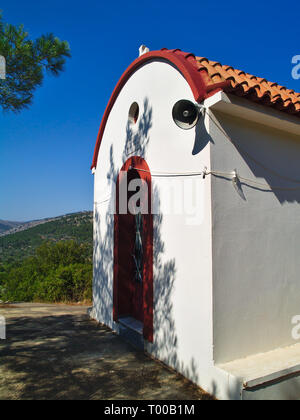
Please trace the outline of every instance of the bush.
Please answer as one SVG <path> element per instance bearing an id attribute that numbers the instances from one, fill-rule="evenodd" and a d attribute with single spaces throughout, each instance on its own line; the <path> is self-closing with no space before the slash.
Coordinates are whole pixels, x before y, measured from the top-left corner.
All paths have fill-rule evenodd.
<path id="1" fill-rule="evenodd" d="M 43 243 L 37 250 L 34 256 L 24 260 L 20 267 L 12 267 L 0 270 L 0 300 L 18 301 L 65 302 L 77 302 L 92 299 L 92 265 L 88 254 L 86 245 L 79 244 L 74 241 L 65 241 L 54 244 L 52 243 Z"/>

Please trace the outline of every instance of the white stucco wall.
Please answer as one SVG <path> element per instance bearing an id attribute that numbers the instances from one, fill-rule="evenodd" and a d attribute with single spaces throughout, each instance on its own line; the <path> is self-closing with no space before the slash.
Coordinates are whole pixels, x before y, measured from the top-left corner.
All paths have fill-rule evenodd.
<path id="1" fill-rule="evenodd" d="M 108 210 L 114 200 L 114 190 L 109 179 L 115 181 L 124 162 L 131 156 L 141 156 L 147 161 L 153 176 L 153 192 L 158 211 L 154 216 L 154 344 L 147 344 L 147 351 L 177 370 L 219 398 L 228 399 L 241 399 L 242 382 L 214 365 L 296 343 L 292 337 L 292 317 L 300 313 L 300 270 L 298 252 L 300 248 L 300 221 L 299 214 L 300 186 L 279 178 L 240 152 L 211 121 L 206 114 L 194 130 L 184 131 L 177 127 L 172 119 L 172 106 L 180 99 L 194 100 L 189 85 L 179 72 L 170 64 L 157 60 L 143 66 L 131 76 L 119 95 L 109 117 L 103 137 L 95 176 L 94 235 L 94 317 L 118 332 L 118 324 L 113 322 L 113 217 Z M 215 117 L 224 130 L 258 161 L 286 177 L 300 179 L 298 159 L 300 149 L 299 136 L 276 130 L 266 126 L 216 112 Z M 160 178 L 159 173 L 178 173 L 201 172 L 206 165 L 208 171 L 230 172 L 236 169 L 241 176 L 266 184 L 299 188 L 293 191 L 280 190 L 266 191 L 253 185 L 241 185 L 242 192 L 237 192 L 231 181 L 221 176 Z M 128 126 L 128 111 L 134 101 L 140 106 L 140 118 L 135 126 Z M 177 208 L 166 209 L 170 191 L 177 199 Z M 196 216 L 189 214 L 188 205 L 196 205 Z M 192 197 L 198 197 L 198 201 L 188 201 Z"/>
<path id="2" fill-rule="evenodd" d="M 95 178 L 94 287 L 94 316 L 101 322 L 117 330 L 117 326 L 112 318 L 113 266 L 113 217 L 108 214 L 108 202 L 104 202 L 111 194 L 108 178 L 111 177 L 115 180 L 122 165 L 132 155 L 142 156 L 147 162 L 153 175 L 153 191 L 160 204 L 159 214 L 154 217 L 154 343 L 148 346 L 148 351 L 211 392 L 215 389 L 212 371 L 213 348 L 212 313 L 211 207 L 211 181 L 209 177 L 204 180 L 200 177 L 194 178 L 192 188 L 198 193 L 197 216 L 192 219 L 188 214 L 167 214 L 165 208 L 167 195 L 163 192 L 167 179 L 154 176 L 159 172 L 201 172 L 205 166 L 210 169 L 210 143 L 206 128 L 207 122 L 201 121 L 195 130 L 185 131 L 177 127 L 172 119 L 172 107 L 180 99 L 194 100 L 189 85 L 179 72 L 169 64 L 157 60 L 144 66 L 134 73 L 122 90 L 111 112 L 102 141 Z M 140 105 L 140 118 L 135 129 L 127 127 L 129 107 L 134 101 Z M 178 198 L 184 181 L 189 183 L 192 179 L 172 178 L 172 182 Z"/>
<path id="3" fill-rule="evenodd" d="M 280 190 L 266 191 L 262 188 L 242 184 L 244 198 L 237 193 L 231 181 L 218 177 L 212 177 L 213 273 L 214 316 L 214 358 L 217 364 L 296 343 L 292 337 L 292 317 L 300 313 L 300 261 L 299 257 L 300 241 L 300 185 L 280 178 L 241 153 L 240 147 L 244 149 L 260 163 L 283 176 L 300 180 L 299 162 L 300 150 L 299 135 L 294 135 L 216 112 L 215 117 L 229 136 L 240 145 L 237 149 L 212 122 L 209 131 L 212 138 L 211 157 L 212 171 L 230 172 L 236 168 L 239 175 L 267 185 L 298 188 L 294 191 Z"/>

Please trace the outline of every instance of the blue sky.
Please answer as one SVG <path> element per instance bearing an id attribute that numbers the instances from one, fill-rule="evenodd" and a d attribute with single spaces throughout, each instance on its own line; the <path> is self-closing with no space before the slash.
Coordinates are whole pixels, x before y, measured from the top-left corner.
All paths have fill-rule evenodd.
<path id="1" fill-rule="evenodd" d="M 23 23 L 30 36 L 37 37 L 43 33 L 51 32 L 70 43 L 73 58 L 68 61 L 65 73 L 58 78 L 46 78 L 43 87 L 36 92 L 33 107 L 17 115 L 0 113 L 0 219 L 24 221 L 63 214 L 69 212 L 92 209 L 93 197 L 93 178 L 89 170 L 96 138 L 102 115 L 111 93 L 121 74 L 137 56 L 139 45 L 146 44 L 152 51 L 163 47 L 176 48 L 215 60 L 282 84 L 299 92 L 300 80 L 292 80 L 291 73 L 293 56 L 300 54 L 300 2 L 292 0 L 287 2 L 265 1 L 244 4 L 240 1 L 189 2 L 163 1 L 139 2 L 80 0 L 25 1 L 1 0 L 1 7 L 5 21 L 15 24 Z"/>

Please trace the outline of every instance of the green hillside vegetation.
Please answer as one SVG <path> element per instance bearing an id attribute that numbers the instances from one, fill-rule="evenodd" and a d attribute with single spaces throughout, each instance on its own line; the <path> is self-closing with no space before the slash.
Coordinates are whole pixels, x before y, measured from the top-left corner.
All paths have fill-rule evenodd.
<path id="1" fill-rule="evenodd" d="M 0 238 L 0 300 L 4 301 L 43 302 L 86 302 L 92 300 L 92 240 L 93 234 L 92 213 L 87 212 L 63 216 L 59 218 L 17 233 L 8 235 Z"/>
<path id="2" fill-rule="evenodd" d="M 92 242 L 93 230 L 92 221 L 93 219 L 92 212 L 87 212 L 83 213 L 79 213 L 63 216 L 53 221 L 48 222 L 23 231 L 2 237 L 0 237 L 0 266 L 4 264 L 20 264 L 24 258 L 34 255 L 36 249 L 46 241 L 50 241 L 55 243 L 62 240 L 69 240 L 73 239 L 79 243 L 87 244 L 92 255 Z"/>
<path id="3" fill-rule="evenodd" d="M 92 265 L 89 247 L 87 244 L 80 244 L 74 241 L 62 241 L 57 243 L 45 242 L 37 249 L 32 257 L 25 258 L 19 266 L 5 265 L 0 265 L 0 300 L 4 301 L 43 302 L 83 302 L 92 300 Z"/>

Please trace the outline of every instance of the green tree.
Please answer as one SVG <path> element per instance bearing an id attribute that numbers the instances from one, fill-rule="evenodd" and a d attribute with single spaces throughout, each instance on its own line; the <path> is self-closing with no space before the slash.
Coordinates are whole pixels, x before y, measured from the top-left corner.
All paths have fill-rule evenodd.
<path id="1" fill-rule="evenodd" d="M 62 241 L 57 243 L 45 242 L 37 249 L 34 255 L 23 260 L 19 266 L 11 265 L 0 265 L 0 300 L 17 301 L 71 302 L 88 301 L 92 300 L 92 287 L 93 269 L 89 253 L 89 248 L 86 244 L 82 244 L 72 241 Z"/>
<path id="2" fill-rule="evenodd" d="M 66 58 L 71 56 L 69 45 L 66 41 L 62 41 L 52 34 L 43 35 L 35 40 L 30 40 L 28 34 L 24 29 L 24 25 L 16 26 L 4 23 L 0 11 L 0 53 L 6 60 L 6 80 L 0 80 L 0 105 L 4 110 L 18 112 L 32 104 L 33 96 L 36 89 L 43 84 L 42 83 L 46 72 L 57 77 L 64 69 Z"/>

